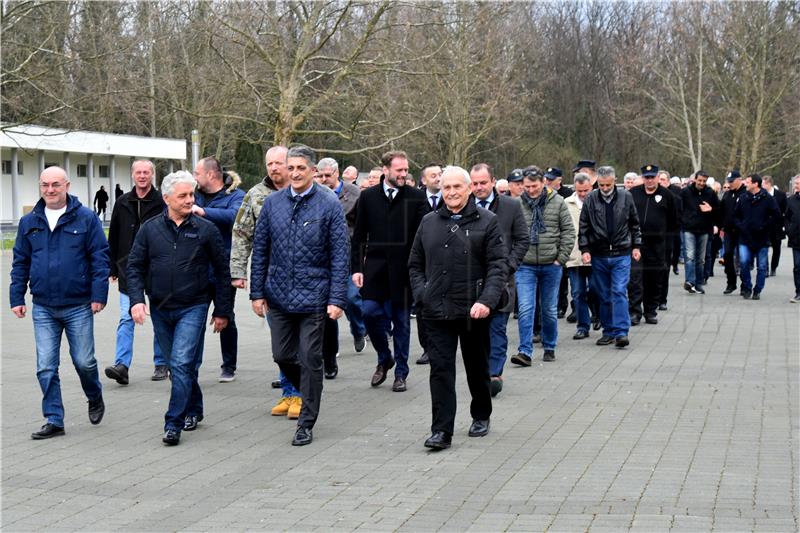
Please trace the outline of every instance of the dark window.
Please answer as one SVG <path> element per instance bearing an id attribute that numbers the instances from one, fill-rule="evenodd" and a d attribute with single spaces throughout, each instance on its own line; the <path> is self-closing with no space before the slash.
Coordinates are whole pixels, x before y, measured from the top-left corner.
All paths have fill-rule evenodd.
<path id="1" fill-rule="evenodd" d="M 2 160 L 2 173 L 8 175 L 12 174 L 12 164 L 11 160 Z M 23 162 L 18 160 L 17 171 L 18 175 L 23 175 Z"/>
<path id="2" fill-rule="evenodd" d="M 86 177 L 88 176 L 87 169 L 87 165 L 83 164 L 78 164 L 77 167 L 77 176 L 80 177 Z"/>
<path id="3" fill-rule="evenodd" d="M 99 165 L 98 170 L 99 177 L 104 178 L 108 178 L 109 176 L 109 166 L 107 165 Z"/>
<path id="4" fill-rule="evenodd" d="M 53 167 L 54 166 L 58 166 L 58 163 L 51 162 L 47 162 L 46 164 L 45 162 L 45 168 Z"/>

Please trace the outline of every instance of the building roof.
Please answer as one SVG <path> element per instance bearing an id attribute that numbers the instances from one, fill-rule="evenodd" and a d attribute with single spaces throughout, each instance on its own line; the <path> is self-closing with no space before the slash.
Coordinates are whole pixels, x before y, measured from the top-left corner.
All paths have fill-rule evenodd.
<path id="1" fill-rule="evenodd" d="M 16 125 L 0 124 L 0 146 L 7 148 L 18 148 L 26 150 L 39 150 L 76 153 L 89 153 L 99 155 L 111 155 L 162 159 L 183 160 L 187 158 L 185 139 L 170 139 L 77 130 L 69 130 L 33 125 Z"/>

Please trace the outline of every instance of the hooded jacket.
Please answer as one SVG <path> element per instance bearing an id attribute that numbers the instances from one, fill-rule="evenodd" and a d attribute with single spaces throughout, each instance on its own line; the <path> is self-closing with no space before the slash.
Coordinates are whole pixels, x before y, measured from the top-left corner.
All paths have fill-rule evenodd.
<path id="1" fill-rule="evenodd" d="M 60 307 L 89 304 L 93 302 L 105 304 L 107 300 L 109 269 L 109 247 L 99 219 L 95 213 L 82 205 L 77 197 L 68 194 L 66 209 L 57 222 L 55 228 L 51 231 L 44 211 L 45 203 L 43 199 L 39 200 L 31 212 L 21 218 L 13 251 L 10 291 L 10 308 L 25 305 L 25 294 L 29 284 L 33 303 L 47 306 Z"/>

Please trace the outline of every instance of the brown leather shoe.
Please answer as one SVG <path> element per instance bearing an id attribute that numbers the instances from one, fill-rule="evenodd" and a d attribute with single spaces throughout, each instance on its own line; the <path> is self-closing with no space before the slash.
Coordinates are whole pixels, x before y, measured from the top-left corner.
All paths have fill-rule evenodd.
<path id="1" fill-rule="evenodd" d="M 405 379 L 401 378 L 395 378 L 392 388 L 393 392 L 405 392 L 407 389 L 407 385 Z"/>
<path id="2" fill-rule="evenodd" d="M 385 364 L 378 364 L 374 373 L 371 379 L 371 386 L 374 387 L 378 386 L 383 383 L 386 379 L 389 370 L 396 364 L 393 358 Z"/>

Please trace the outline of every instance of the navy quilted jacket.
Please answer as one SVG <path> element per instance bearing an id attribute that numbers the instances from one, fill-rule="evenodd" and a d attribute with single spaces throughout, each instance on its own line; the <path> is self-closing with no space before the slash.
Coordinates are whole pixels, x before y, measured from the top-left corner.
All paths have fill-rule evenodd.
<path id="1" fill-rule="evenodd" d="M 292 197 L 291 186 L 266 197 L 256 226 L 252 255 L 250 300 L 266 298 L 269 307 L 292 313 L 306 313 L 325 312 L 327 305 L 335 305 L 343 309 L 346 305 L 350 250 L 347 226 L 342 208 L 336 195 L 331 190 L 314 183 L 308 193 L 297 201 Z"/>

